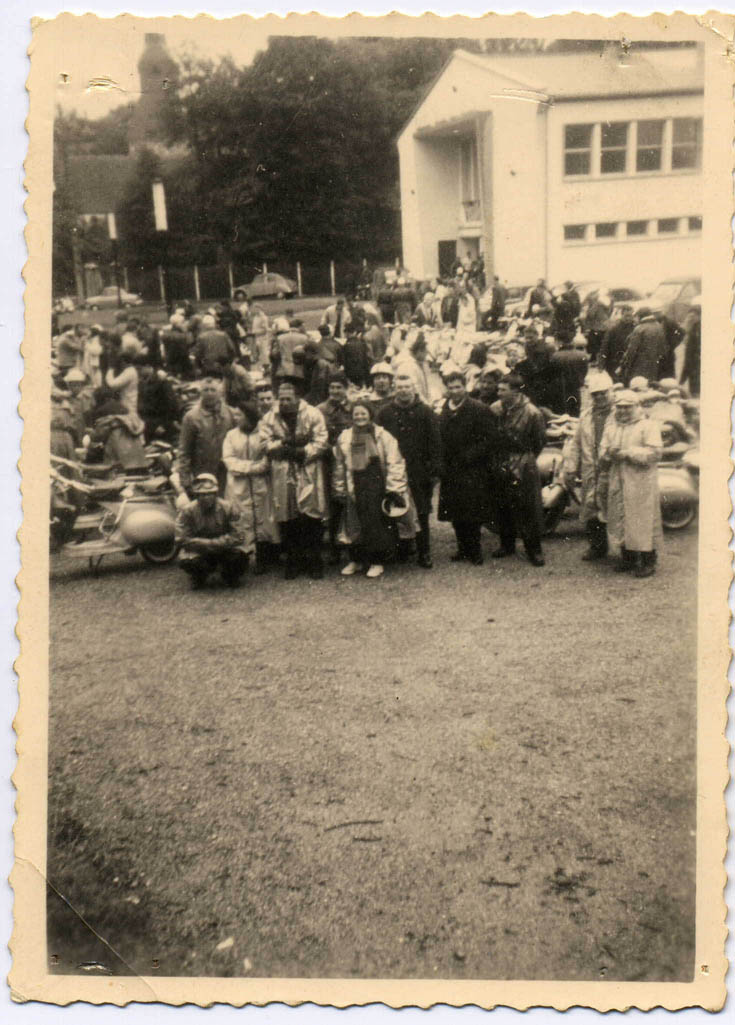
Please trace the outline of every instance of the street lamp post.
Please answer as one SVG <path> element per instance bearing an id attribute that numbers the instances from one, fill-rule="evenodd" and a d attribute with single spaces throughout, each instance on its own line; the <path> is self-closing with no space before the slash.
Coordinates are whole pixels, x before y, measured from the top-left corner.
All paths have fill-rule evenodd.
<path id="1" fill-rule="evenodd" d="M 112 247 L 115 285 L 117 289 L 117 304 L 119 310 L 122 306 L 119 274 L 118 253 L 118 237 L 115 213 L 110 211 L 107 216 L 108 232 Z"/>
<path id="2" fill-rule="evenodd" d="M 168 250 L 169 238 L 165 191 L 163 182 L 157 178 L 152 183 L 152 193 L 155 229 L 163 240 L 163 268 L 164 298 L 169 316 L 172 310 L 172 303 L 170 291 L 168 260 Z"/>

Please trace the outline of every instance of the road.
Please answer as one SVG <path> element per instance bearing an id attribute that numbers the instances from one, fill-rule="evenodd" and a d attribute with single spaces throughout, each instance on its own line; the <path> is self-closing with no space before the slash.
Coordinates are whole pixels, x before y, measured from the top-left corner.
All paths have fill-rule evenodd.
<path id="1" fill-rule="evenodd" d="M 338 576 L 285 583 L 276 574 L 250 580 L 236 593 L 216 587 L 192 594 L 178 567 L 146 567 L 137 558 L 108 560 L 95 580 L 78 564 L 55 556 L 51 589 L 50 837 L 48 878 L 109 946 L 105 946 L 52 893 L 49 904 L 49 951 L 61 972 L 93 959 L 120 973 L 453 978 L 686 979 L 694 957 L 696 532 L 669 533 L 659 574 L 643 582 L 579 561 L 585 545 L 575 522 L 546 543 L 547 566 L 538 571 L 520 557 L 475 567 L 450 563 L 451 531 L 437 527 L 434 571 L 392 566 L 380 581 Z"/>
<path id="2" fill-rule="evenodd" d="M 292 299 L 266 299 L 257 301 L 270 318 L 282 313 L 302 316 L 306 329 L 315 329 L 320 322 L 323 310 L 334 300 L 328 296 L 310 296 Z M 59 321 L 63 325 L 80 323 L 90 325 L 96 323 L 105 328 L 110 328 L 115 322 L 116 308 L 108 308 L 95 311 L 80 309 L 73 312 L 59 315 Z M 128 311 L 131 315 L 143 317 L 151 326 L 160 327 L 169 320 L 165 305 L 159 302 L 147 302 L 137 307 L 131 307 Z M 216 299 L 195 304 L 199 312 L 205 312 L 208 307 L 217 305 Z"/>

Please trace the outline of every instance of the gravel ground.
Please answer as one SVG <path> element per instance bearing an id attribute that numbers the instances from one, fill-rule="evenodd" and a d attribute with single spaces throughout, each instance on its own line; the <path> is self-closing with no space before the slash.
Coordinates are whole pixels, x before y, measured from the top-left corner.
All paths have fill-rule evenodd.
<path id="1" fill-rule="evenodd" d="M 333 569 L 324 581 L 284 583 L 275 575 L 250 580 L 237 593 L 215 587 L 193 594 L 178 567 L 146 567 L 136 558 L 106 560 L 97 580 L 73 563 L 55 557 L 51 593 L 51 708 L 48 878 L 68 904 L 49 891 L 49 956 L 57 971 L 75 971 L 81 961 L 100 961 L 113 972 L 311 977 L 389 977 L 689 980 L 694 972 L 696 532 L 668 535 L 659 574 L 641 582 L 579 561 L 585 545 L 575 525 L 567 520 L 565 532 L 546 543 L 547 566 L 538 571 L 520 557 L 476 568 L 447 561 L 453 545 L 446 525 L 436 528 L 434 572 L 408 567 L 389 569 L 382 580 L 344 579 Z"/>

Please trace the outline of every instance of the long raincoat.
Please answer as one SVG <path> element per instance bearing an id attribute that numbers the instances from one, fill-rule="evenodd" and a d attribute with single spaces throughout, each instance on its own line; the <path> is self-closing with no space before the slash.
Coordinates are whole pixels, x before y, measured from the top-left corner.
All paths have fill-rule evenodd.
<path id="1" fill-rule="evenodd" d="M 228 471 L 224 499 L 238 505 L 241 511 L 241 523 L 248 545 L 258 542 L 279 543 L 280 537 L 274 514 L 268 460 L 258 429 L 248 435 L 238 427 L 228 432 L 223 443 L 222 459 Z"/>
<path id="2" fill-rule="evenodd" d="M 622 546 L 630 552 L 651 552 L 661 548 L 662 535 L 657 466 L 661 454 L 662 444 L 659 424 L 642 416 L 641 410 L 636 407 L 633 422 L 625 424 L 619 423 L 614 415 L 609 418 L 604 430 L 600 446 L 600 505 L 603 511 L 602 519 L 606 520 L 608 537 L 611 544 Z"/>
<path id="3" fill-rule="evenodd" d="M 405 497 L 408 502 L 408 509 L 405 515 L 397 519 L 398 537 L 402 539 L 414 538 L 418 528 L 418 520 L 415 506 L 409 490 L 405 463 L 396 440 L 390 432 L 377 425 L 373 425 L 375 443 L 386 492 L 394 492 Z M 353 432 L 351 427 L 340 434 L 335 447 L 335 465 L 333 477 L 333 488 L 335 496 L 345 499 L 345 509 L 338 540 L 344 544 L 353 544 L 359 541 L 360 528 L 356 507 L 355 483 L 352 464 L 352 448 Z"/>
<path id="4" fill-rule="evenodd" d="M 327 514 L 324 459 L 329 447 L 326 423 L 321 412 L 300 399 L 298 406 L 295 430 L 293 436 L 276 405 L 260 421 L 259 430 L 263 444 L 267 453 L 280 446 L 282 442 L 299 437 L 306 438 L 306 461 L 302 466 L 292 460 L 270 460 L 270 471 L 275 519 L 277 523 L 289 520 L 288 499 L 289 482 L 295 484 L 298 513 L 315 519 L 324 519 Z"/>
<path id="5" fill-rule="evenodd" d="M 563 454 L 563 473 L 572 477 L 579 473 L 582 481 L 582 490 L 580 508 L 580 521 L 585 523 L 600 516 L 600 510 L 598 506 L 598 482 L 600 474 L 599 460 L 602 436 L 597 437 L 592 407 L 590 406 L 583 412 L 573 435 L 565 444 Z M 613 417 L 612 403 L 607 413 L 606 425 Z"/>

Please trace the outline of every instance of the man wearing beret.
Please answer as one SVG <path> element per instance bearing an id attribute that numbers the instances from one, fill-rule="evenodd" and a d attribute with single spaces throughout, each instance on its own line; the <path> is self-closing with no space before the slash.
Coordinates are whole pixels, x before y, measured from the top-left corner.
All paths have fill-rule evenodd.
<path id="1" fill-rule="evenodd" d="M 210 472 L 197 475 L 192 487 L 195 498 L 180 510 L 177 517 L 175 530 L 176 540 L 181 547 L 180 566 L 190 576 L 193 590 L 201 589 L 210 574 L 218 570 L 225 585 L 232 588 L 237 587 L 247 567 L 249 552 L 246 547 L 244 532 L 241 525 L 239 511 L 235 505 L 218 498 L 218 479 Z"/>

